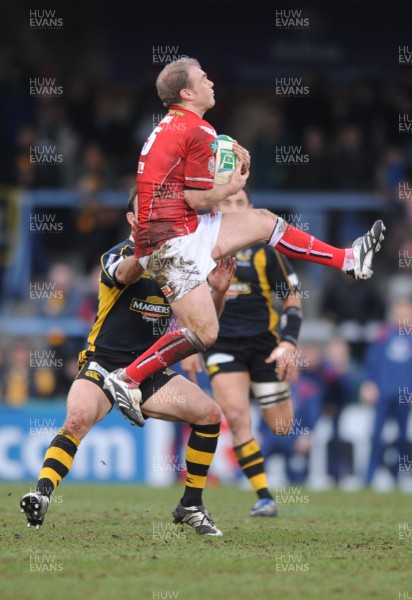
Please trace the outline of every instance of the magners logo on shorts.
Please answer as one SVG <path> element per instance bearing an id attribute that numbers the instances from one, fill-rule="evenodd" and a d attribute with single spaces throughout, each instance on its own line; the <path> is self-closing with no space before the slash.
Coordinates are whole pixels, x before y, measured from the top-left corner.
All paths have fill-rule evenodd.
<path id="1" fill-rule="evenodd" d="M 165 317 L 169 317 L 171 313 L 171 309 L 170 305 L 164 302 L 164 298 L 157 296 L 149 296 L 145 299 L 133 298 L 131 302 L 130 309 L 137 312 L 141 313 L 145 317 L 149 318 L 154 319 Z"/>

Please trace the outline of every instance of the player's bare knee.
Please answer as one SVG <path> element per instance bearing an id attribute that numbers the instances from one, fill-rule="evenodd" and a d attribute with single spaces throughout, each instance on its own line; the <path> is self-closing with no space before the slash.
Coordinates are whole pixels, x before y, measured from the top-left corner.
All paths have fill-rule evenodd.
<path id="1" fill-rule="evenodd" d="M 276 221 L 276 215 L 269 210 L 264 208 L 259 208 L 261 209 L 255 209 L 257 210 L 267 219 L 271 220 L 272 221 Z"/>
<path id="2" fill-rule="evenodd" d="M 192 329 L 193 332 L 197 337 L 205 348 L 205 349 L 209 347 L 215 343 L 217 339 L 218 335 L 219 328 L 218 324 L 213 323 L 210 325 L 198 326 Z"/>
<path id="3" fill-rule="evenodd" d="M 216 332 L 207 332 L 204 337 L 203 342 L 206 348 L 208 348 L 214 344 L 217 340 L 218 335 L 218 331 L 216 329 Z"/>
<path id="4" fill-rule="evenodd" d="M 245 432 L 248 427 L 247 420 L 242 412 L 238 410 L 234 409 L 230 409 L 225 412 L 225 416 L 227 420 L 232 433 L 232 435 L 240 435 Z"/>
<path id="5" fill-rule="evenodd" d="M 212 402 L 209 407 L 208 410 L 208 415 L 209 423 L 214 424 L 215 424 L 219 423 L 222 419 L 222 412 L 219 406 L 216 402 Z"/>
<path id="6" fill-rule="evenodd" d="M 277 220 L 277 216 L 273 213 L 266 209 L 254 209 L 255 219 L 258 223 L 260 232 L 265 240 L 269 239 L 276 225 Z"/>
<path id="7" fill-rule="evenodd" d="M 220 408 L 218 404 L 211 400 L 207 402 L 202 402 L 202 409 L 196 420 L 197 423 L 202 425 L 215 424 L 219 423 L 222 419 L 222 413 Z"/>
<path id="8" fill-rule="evenodd" d="M 217 319 L 215 320 L 211 326 L 210 325 L 208 329 L 209 341 L 209 345 L 210 345 L 214 344 L 217 340 L 219 332 L 219 323 Z"/>
<path id="9" fill-rule="evenodd" d="M 84 412 L 80 411 L 67 416 L 65 423 L 63 425 L 63 429 L 75 436 L 79 438 L 83 437 L 90 429 L 94 424 L 94 420 L 91 416 Z"/>

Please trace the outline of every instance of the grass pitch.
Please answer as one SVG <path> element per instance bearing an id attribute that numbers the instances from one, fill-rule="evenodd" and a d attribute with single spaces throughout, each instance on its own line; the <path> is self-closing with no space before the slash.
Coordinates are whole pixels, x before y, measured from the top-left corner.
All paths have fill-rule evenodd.
<path id="1" fill-rule="evenodd" d="M 387 599 L 412 598 L 412 524 L 411 497 L 403 494 L 345 493 L 337 491 L 318 493 L 295 489 L 288 495 L 282 491 L 279 518 L 250 518 L 248 512 L 254 501 L 254 494 L 230 488 L 215 488 L 205 491 L 205 502 L 225 537 L 219 538 L 198 536 L 188 527 L 173 526 L 170 514 L 181 494 L 182 488 L 154 489 L 140 486 L 61 484 L 50 507 L 43 527 L 39 530 L 26 528 L 24 515 L 19 513 L 19 499 L 30 487 L 23 484 L 0 484 L 0 598 L 22 600 L 83 598 L 109 600 L 163 600 L 167 599 L 186 600 L 256 600 L 272 598 L 303 599 Z"/>

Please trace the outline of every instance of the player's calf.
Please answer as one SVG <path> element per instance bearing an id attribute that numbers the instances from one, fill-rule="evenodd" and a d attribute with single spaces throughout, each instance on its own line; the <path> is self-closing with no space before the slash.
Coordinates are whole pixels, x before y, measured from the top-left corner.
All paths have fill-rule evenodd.
<path id="1" fill-rule="evenodd" d="M 173 513 L 175 523 L 184 523 L 193 527 L 198 534 L 221 536 L 222 532 L 217 528 L 203 505 L 202 494 L 206 483 L 208 472 L 216 450 L 220 427 L 220 422 L 213 424 L 204 425 L 198 424 L 191 424 L 192 432 L 189 438 L 186 451 L 186 484 L 183 496 Z"/>
<path id="2" fill-rule="evenodd" d="M 147 351 L 142 354 L 132 363 L 125 368 L 115 372 L 116 376 L 114 378 L 113 373 L 106 377 L 104 387 L 109 390 L 116 402 L 118 402 L 117 395 L 121 398 L 125 396 L 127 400 L 132 406 L 141 402 L 132 394 L 127 394 L 125 387 L 121 382 L 127 383 L 128 387 L 132 389 L 138 387 L 142 381 L 157 372 L 195 353 L 202 352 L 206 349 L 202 341 L 194 332 L 187 328 L 183 328 L 177 330 L 168 332 L 154 343 Z"/>
<path id="3" fill-rule="evenodd" d="M 251 516 L 277 516 L 277 507 L 272 495 L 269 490 L 267 478 L 264 466 L 264 460 L 258 443 L 253 437 L 246 442 L 234 447 L 234 451 L 240 467 L 245 475 L 248 479 L 252 487 L 259 499 L 250 512 Z"/>

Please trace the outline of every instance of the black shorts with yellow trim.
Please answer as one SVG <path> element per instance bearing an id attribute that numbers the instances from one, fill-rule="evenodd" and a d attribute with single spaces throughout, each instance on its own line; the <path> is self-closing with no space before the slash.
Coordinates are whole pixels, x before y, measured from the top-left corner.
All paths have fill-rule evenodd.
<path id="1" fill-rule="evenodd" d="M 79 360 L 79 367 L 80 371 L 76 379 L 82 379 L 93 382 L 101 388 L 113 407 L 114 402 L 113 398 L 109 392 L 103 388 L 104 378 L 111 372 L 120 368 L 124 368 L 134 361 L 138 357 L 138 353 L 132 352 L 119 352 L 100 348 L 96 348 L 94 351 L 86 350 L 80 353 Z M 142 393 L 142 399 L 141 404 L 143 404 L 169 381 L 178 374 L 171 369 L 167 368 L 143 380 L 140 385 L 140 389 Z"/>
<path id="2" fill-rule="evenodd" d="M 217 342 L 210 347 L 203 354 L 203 358 L 207 374 L 211 379 L 215 376 L 221 373 L 244 372 L 250 373 L 251 381 L 256 382 L 279 382 L 276 371 L 276 363 L 265 363 L 265 360 L 278 344 L 278 338 L 269 331 L 253 337 L 223 338 L 218 338 Z"/>

